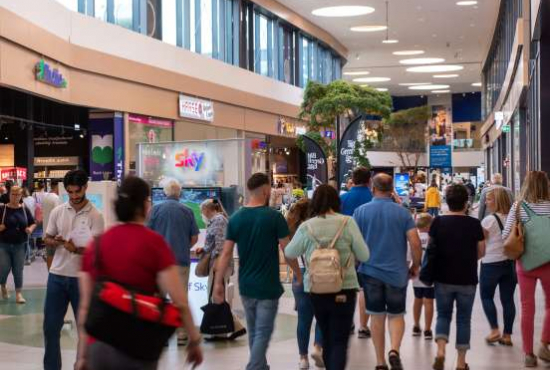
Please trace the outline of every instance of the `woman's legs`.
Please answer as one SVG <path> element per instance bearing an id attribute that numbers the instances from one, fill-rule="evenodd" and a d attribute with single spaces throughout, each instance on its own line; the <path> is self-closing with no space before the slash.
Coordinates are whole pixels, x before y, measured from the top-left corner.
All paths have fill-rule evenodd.
<path id="1" fill-rule="evenodd" d="M 539 279 L 540 277 L 542 287 L 544 291 L 545 297 L 545 314 L 543 330 L 542 334 L 541 341 L 544 346 L 548 346 L 550 342 L 550 264 L 547 264 L 540 272 Z"/>
<path id="2" fill-rule="evenodd" d="M 454 292 L 452 291 L 451 287 L 445 284 L 436 284 L 435 289 L 437 312 L 438 313 L 436 325 L 436 340 L 438 347 L 437 357 L 445 357 L 446 345 L 448 342 L 455 298 Z"/>
<path id="3" fill-rule="evenodd" d="M 534 355 L 533 345 L 535 310 L 535 291 L 537 278 L 525 273 L 518 265 L 517 274 L 520 289 L 521 311 L 521 325 L 523 348 L 524 353 L 528 355 Z"/>
<path id="4" fill-rule="evenodd" d="M 517 283 L 517 278 L 514 264 L 511 260 L 505 267 L 500 279 L 499 286 L 500 299 L 503 309 L 504 328 L 503 335 L 506 338 L 510 338 L 513 331 L 513 327 L 516 315 L 516 308 L 514 300 L 515 291 Z"/>
<path id="5" fill-rule="evenodd" d="M 500 280 L 500 275 L 498 267 L 491 264 L 481 264 L 480 275 L 480 293 L 483 309 L 492 331 L 490 337 L 496 336 L 496 335 L 500 336 L 500 333 L 498 323 L 497 310 L 494 301 L 495 292 Z"/>
<path id="6" fill-rule="evenodd" d="M 457 324 L 457 332 L 456 347 L 458 352 L 457 367 L 459 369 L 466 369 L 466 352 L 470 349 L 471 329 L 471 316 L 476 293 L 476 285 L 471 286 L 461 286 L 457 289 L 456 298 L 456 302 L 457 312 L 456 316 Z"/>
<path id="7" fill-rule="evenodd" d="M 14 280 L 15 288 L 16 292 L 19 293 L 21 292 L 23 284 L 23 271 L 25 262 L 26 250 L 26 242 L 21 244 L 15 245 L 12 246 L 12 272 Z"/>
<path id="8" fill-rule="evenodd" d="M 11 246 L 7 244 L 0 243 L 0 284 L 3 291 L 6 289 L 7 279 L 12 267 Z"/>
<path id="9" fill-rule="evenodd" d="M 297 337 L 299 352 L 300 356 L 307 359 L 310 338 L 311 328 L 314 316 L 313 309 L 310 298 L 304 291 L 303 285 L 296 286 L 294 282 L 292 288 L 298 314 Z"/>

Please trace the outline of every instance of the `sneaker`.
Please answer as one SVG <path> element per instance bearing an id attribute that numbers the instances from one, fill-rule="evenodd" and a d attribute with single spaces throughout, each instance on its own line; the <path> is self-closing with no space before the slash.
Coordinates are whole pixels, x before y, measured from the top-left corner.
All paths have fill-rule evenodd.
<path id="1" fill-rule="evenodd" d="M 16 293 L 16 303 L 19 304 L 25 304 L 26 302 L 26 301 L 22 295 L 21 293 Z"/>
<path id="2" fill-rule="evenodd" d="M 413 337 L 418 337 L 422 335 L 422 331 L 419 326 L 414 326 L 412 332 Z"/>
<path id="3" fill-rule="evenodd" d="M 524 365 L 526 367 L 537 367 L 537 357 L 533 355 L 527 355 L 525 356 Z"/>
<path id="4" fill-rule="evenodd" d="M 424 336 L 425 340 L 432 340 L 433 338 L 433 332 L 431 330 L 428 330 L 424 331 Z"/>
<path id="5" fill-rule="evenodd" d="M 537 354 L 540 359 L 546 362 L 550 362 L 550 351 L 548 348 L 548 347 L 541 345 Z"/>
<path id="6" fill-rule="evenodd" d="M 322 354 L 322 349 L 318 349 L 316 346 L 311 354 L 311 358 L 312 358 L 314 362 L 316 367 L 321 368 L 325 368 L 325 366 Z"/>
<path id="7" fill-rule="evenodd" d="M 358 331 L 358 338 L 363 339 L 372 337 L 371 336 L 371 332 L 369 328 L 367 327 L 365 328 L 360 328 Z"/>
<path id="8" fill-rule="evenodd" d="M 309 362 L 307 358 L 302 358 L 300 359 L 299 368 L 301 370 L 306 370 L 310 368 Z"/>
<path id="9" fill-rule="evenodd" d="M 1 294 L 3 299 L 9 299 L 9 294 L 6 286 L 2 286 L 1 289 Z"/>
<path id="10" fill-rule="evenodd" d="M 434 363 L 432 367 L 433 370 L 444 370 L 445 366 L 445 357 L 436 357 L 434 361 Z"/>
<path id="11" fill-rule="evenodd" d="M 392 370 L 403 370 L 403 366 L 398 352 L 394 350 L 391 350 L 388 355 L 391 369 Z"/>

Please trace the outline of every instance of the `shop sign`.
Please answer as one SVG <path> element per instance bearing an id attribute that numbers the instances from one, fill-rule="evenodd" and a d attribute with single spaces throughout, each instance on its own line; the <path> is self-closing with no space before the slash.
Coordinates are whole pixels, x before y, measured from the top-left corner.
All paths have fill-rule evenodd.
<path id="1" fill-rule="evenodd" d="M 6 168 L 0 169 L 0 181 L 12 180 L 14 179 L 23 180 L 27 180 L 27 169 L 25 168 L 17 167 L 13 167 L 11 168 Z"/>
<path id="2" fill-rule="evenodd" d="M 277 132 L 281 135 L 286 136 L 290 136 L 295 137 L 299 135 L 304 135 L 307 131 L 307 130 L 304 126 L 298 125 L 287 120 L 283 117 L 279 117 L 278 122 L 278 127 Z"/>
<path id="3" fill-rule="evenodd" d="M 191 153 L 188 149 L 184 149 L 184 150 L 175 154 L 175 167 L 182 168 L 190 168 L 197 172 L 199 171 L 202 164 L 205 156 L 204 152 L 201 153 L 193 151 Z"/>
<path id="4" fill-rule="evenodd" d="M 505 133 L 510 133 L 511 129 L 511 127 L 508 123 L 506 126 L 505 124 L 502 128 L 502 132 Z"/>
<path id="5" fill-rule="evenodd" d="M 179 97 L 179 116 L 181 117 L 194 119 L 212 122 L 214 118 L 214 113 L 213 102 L 209 100 L 200 99 L 180 94 Z"/>
<path id="6" fill-rule="evenodd" d="M 169 120 L 160 119 L 152 117 L 138 115 L 132 114 L 128 114 L 128 118 L 131 123 L 140 124 L 151 126 L 155 126 L 163 128 L 172 128 L 173 126 L 173 121 Z"/>
<path id="7" fill-rule="evenodd" d="M 323 132 L 323 137 L 328 138 L 333 140 L 334 138 L 335 140 L 335 132 L 330 130 L 327 130 Z"/>
<path id="8" fill-rule="evenodd" d="M 47 63 L 42 58 L 35 66 L 35 74 L 36 80 L 47 84 L 57 88 L 67 88 L 67 81 L 57 68 L 53 68 Z"/>
<path id="9" fill-rule="evenodd" d="M 266 142 L 259 139 L 253 139 L 251 142 L 251 149 L 254 150 L 264 150 L 267 148 L 267 144 Z"/>
<path id="10" fill-rule="evenodd" d="M 37 166 L 77 166 L 79 163 L 79 157 L 73 156 L 69 157 L 34 157 L 34 165 Z"/>

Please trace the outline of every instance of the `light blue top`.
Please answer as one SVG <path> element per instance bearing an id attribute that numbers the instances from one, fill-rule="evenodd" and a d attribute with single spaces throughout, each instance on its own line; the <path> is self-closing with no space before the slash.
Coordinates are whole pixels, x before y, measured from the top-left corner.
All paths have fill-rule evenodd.
<path id="1" fill-rule="evenodd" d="M 329 245 L 341 226 L 345 216 L 337 214 L 321 217 L 315 217 L 301 224 L 290 243 L 285 249 L 285 255 L 289 258 L 296 258 L 305 254 L 306 262 L 306 271 L 304 277 L 304 288 L 306 292 L 310 292 L 310 286 L 308 268 L 311 255 L 317 246 L 317 242 L 314 241 L 307 230 L 308 224 L 311 229 L 316 240 L 323 245 Z M 357 225 L 355 221 L 348 217 L 349 219 L 340 237 L 335 244 L 335 248 L 339 251 L 341 260 L 340 261 L 345 270 L 343 285 L 343 290 L 358 289 L 359 287 L 355 266 L 355 259 L 363 262 L 369 260 L 369 249 L 365 243 Z M 349 268 L 345 268 L 350 258 Z"/>
<path id="2" fill-rule="evenodd" d="M 407 286 L 409 267 L 407 263 L 407 232 L 415 228 L 415 224 L 409 211 L 400 205 L 394 203 L 392 199 L 375 197 L 371 202 L 360 207 L 356 210 L 353 216 L 370 249 L 371 257 L 367 263 L 362 263 L 359 268 L 359 272 L 379 280 L 394 287 L 401 288 Z"/>

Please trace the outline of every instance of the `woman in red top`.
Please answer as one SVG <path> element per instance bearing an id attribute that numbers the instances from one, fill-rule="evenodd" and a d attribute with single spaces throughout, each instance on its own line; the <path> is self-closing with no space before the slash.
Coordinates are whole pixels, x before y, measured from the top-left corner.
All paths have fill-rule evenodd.
<path id="1" fill-rule="evenodd" d="M 169 294 L 175 305 L 181 309 L 181 317 L 190 339 L 187 349 L 189 362 L 195 366 L 202 362 L 202 354 L 200 346 L 201 337 L 193 322 L 184 290 L 186 288 L 180 278 L 173 253 L 162 237 L 144 226 L 145 220 L 151 206 L 150 189 L 147 183 L 138 177 L 127 177 L 120 187 L 118 198 L 115 203 L 115 209 L 118 219 L 122 223 L 109 229 L 100 239 L 102 274 L 109 279 L 145 292 L 155 293 L 160 291 Z M 94 263 L 95 256 L 94 252 L 95 246 L 89 246 L 83 258 L 83 267 L 80 276 L 80 303 L 78 316 L 79 332 L 79 349 L 76 369 L 115 369 L 119 370 L 130 369 L 157 369 L 157 362 L 146 362 L 131 357 L 106 343 L 96 341 L 89 345 L 87 334 L 84 327 L 92 295 L 95 280 L 99 276 Z"/>

